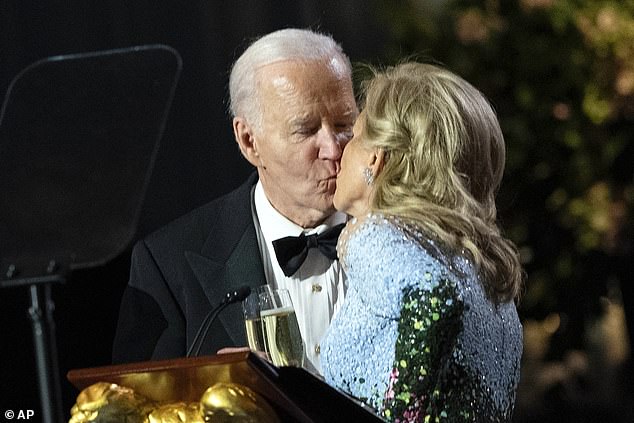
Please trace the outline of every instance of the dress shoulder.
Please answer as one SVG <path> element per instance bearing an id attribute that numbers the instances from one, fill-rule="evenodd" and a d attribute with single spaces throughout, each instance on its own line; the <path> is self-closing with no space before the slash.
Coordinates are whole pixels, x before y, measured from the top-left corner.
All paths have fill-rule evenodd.
<path id="1" fill-rule="evenodd" d="M 427 273 L 458 273 L 458 277 L 464 273 L 472 270 L 468 261 L 459 255 L 451 254 L 424 233 L 415 225 L 407 222 L 399 218 L 375 213 L 371 213 L 359 219 L 352 219 L 341 234 L 337 248 L 340 260 L 346 273 L 371 272 L 368 276 L 379 277 L 389 275 L 389 279 L 416 279 Z"/>

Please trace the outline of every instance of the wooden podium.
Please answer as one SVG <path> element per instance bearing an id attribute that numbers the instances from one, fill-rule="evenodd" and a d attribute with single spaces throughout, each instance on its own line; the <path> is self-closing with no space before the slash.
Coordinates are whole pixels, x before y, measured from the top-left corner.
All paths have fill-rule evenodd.
<path id="1" fill-rule="evenodd" d="M 371 409 L 349 396 L 333 388 L 311 373 L 301 368 L 287 367 L 276 367 L 252 353 L 240 353 L 144 362 L 93 368 L 71 370 L 67 375 L 68 380 L 77 388 L 81 390 L 97 382 L 107 382 L 131 388 L 137 393 L 153 401 L 198 401 L 207 388 L 219 382 L 240 384 L 249 388 L 267 400 L 283 422 L 383 422 Z"/>

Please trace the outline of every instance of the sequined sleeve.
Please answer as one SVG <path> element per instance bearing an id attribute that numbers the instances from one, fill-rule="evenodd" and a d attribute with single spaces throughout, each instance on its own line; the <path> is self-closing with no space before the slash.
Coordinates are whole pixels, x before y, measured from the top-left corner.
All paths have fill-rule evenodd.
<path id="1" fill-rule="evenodd" d="M 406 288 L 404 292 L 395 351 L 395 358 L 390 375 L 382 414 L 388 421 L 401 422 L 417 421 L 424 422 L 456 421 L 456 410 L 450 410 L 445 397 L 447 386 L 442 386 L 451 355 L 462 327 L 463 304 L 458 297 L 456 286 L 447 280 L 441 280 L 437 282 L 433 281 L 431 290 L 415 286 Z M 431 279 L 431 274 L 427 273 L 424 277 Z"/>

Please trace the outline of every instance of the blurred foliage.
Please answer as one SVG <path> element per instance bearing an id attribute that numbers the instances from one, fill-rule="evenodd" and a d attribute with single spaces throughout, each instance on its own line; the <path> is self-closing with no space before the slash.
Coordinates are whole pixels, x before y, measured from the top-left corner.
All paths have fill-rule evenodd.
<path id="1" fill-rule="evenodd" d="M 619 276 L 613 272 L 612 260 L 631 256 L 632 214 L 634 203 L 634 0 L 428 0 L 408 1 L 378 0 L 376 13 L 383 18 L 389 33 L 387 63 L 393 63 L 412 56 L 418 60 L 439 62 L 472 83 L 486 94 L 497 111 L 507 143 L 507 169 L 498 201 L 501 224 L 520 249 L 529 278 L 519 307 L 523 317 L 542 318 L 552 311 L 561 312 L 565 321 L 582 323 L 587 316 L 600 311 L 599 298 Z M 580 335 L 571 330 L 571 340 Z"/>

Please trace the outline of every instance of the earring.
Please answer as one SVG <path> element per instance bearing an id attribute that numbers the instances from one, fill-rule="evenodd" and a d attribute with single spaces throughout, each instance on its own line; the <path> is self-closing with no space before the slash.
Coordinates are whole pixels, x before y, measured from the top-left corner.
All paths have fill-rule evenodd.
<path id="1" fill-rule="evenodd" d="M 368 186 L 372 184 L 374 180 L 374 176 L 371 169 L 369 168 L 365 168 L 363 172 L 363 174 L 365 181 Z"/>

